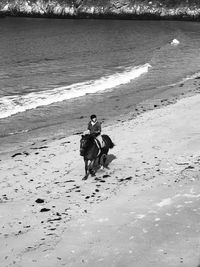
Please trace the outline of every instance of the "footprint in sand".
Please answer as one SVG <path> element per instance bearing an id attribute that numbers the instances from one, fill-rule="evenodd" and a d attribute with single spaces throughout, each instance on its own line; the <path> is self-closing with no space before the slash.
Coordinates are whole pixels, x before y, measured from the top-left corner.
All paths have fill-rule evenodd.
<path id="1" fill-rule="evenodd" d="M 104 178 L 112 177 L 110 175 L 106 174 L 107 175 L 103 175 L 103 179 Z"/>
<path id="2" fill-rule="evenodd" d="M 39 211 L 42 212 L 47 212 L 51 210 L 48 208 L 43 208 Z"/>

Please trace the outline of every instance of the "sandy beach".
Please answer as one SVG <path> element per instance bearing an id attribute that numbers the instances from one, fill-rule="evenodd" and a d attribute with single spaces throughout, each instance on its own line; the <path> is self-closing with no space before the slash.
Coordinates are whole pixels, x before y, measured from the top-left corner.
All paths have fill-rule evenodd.
<path id="1" fill-rule="evenodd" d="M 153 267 L 198 267 L 200 263 L 199 242 L 200 186 L 199 182 L 200 160 L 200 111 L 199 78 L 174 87 L 174 95 L 167 99 L 167 92 L 163 93 L 159 98 L 141 103 L 134 111 L 129 110 L 127 114 L 106 125 L 102 131 L 111 137 L 116 146 L 110 152 L 108 157 L 109 169 L 99 169 L 95 177 L 89 177 L 87 181 L 81 181 L 84 174 L 84 163 L 79 154 L 80 134 L 48 140 L 33 141 L 30 145 L 9 153 L 1 154 L 0 163 L 0 218 L 1 266 L 38 267 L 73 266 L 130 267 L 128 266 Z M 177 97 L 176 92 L 184 92 Z"/>

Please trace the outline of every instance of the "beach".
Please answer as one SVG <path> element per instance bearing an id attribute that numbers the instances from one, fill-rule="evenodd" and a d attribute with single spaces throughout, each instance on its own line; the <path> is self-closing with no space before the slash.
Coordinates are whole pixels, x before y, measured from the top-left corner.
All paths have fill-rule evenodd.
<path id="1" fill-rule="evenodd" d="M 139 113 L 149 109 L 148 100 L 157 99 L 161 100 L 174 98 L 188 90 L 182 83 L 188 79 L 199 77 L 199 44 L 200 40 L 199 33 L 199 23 L 195 23 L 175 21 L 149 21 L 109 20 L 76 20 L 29 18 L 7 17 L 1 21 L 0 30 L 2 34 L 2 40 L 0 44 L 1 65 L 0 74 L 0 154 L 28 146 L 32 143 L 44 140 L 55 139 L 72 135 L 85 129 L 90 115 L 97 113 L 99 119 L 103 124 L 103 128 L 126 117 L 131 113 Z M 168 100 L 163 103 L 154 103 L 159 106 L 166 104 Z M 176 90 L 172 85 L 177 84 Z M 178 44 L 174 43 L 174 39 L 178 41 Z"/>
<path id="2" fill-rule="evenodd" d="M 134 108 L 130 108 L 120 116 L 104 124 L 103 131 L 111 137 L 116 146 L 108 154 L 108 168 L 102 168 L 98 170 L 95 177 L 89 176 L 88 181 L 83 181 L 84 171 L 84 163 L 79 153 L 80 132 L 67 136 L 34 140 L 18 149 L 1 154 L 0 161 L 1 188 L 0 205 L 0 237 L 1 249 L 0 256 L 2 266 L 34 266 L 38 267 L 73 266 L 135 266 L 148 267 L 173 266 L 196 267 L 200 265 L 199 250 L 199 215 L 200 187 L 199 183 L 200 153 L 199 131 L 200 103 L 200 80 L 196 78 L 174 86 L 170 88 L 170 94 L 166 90 L 150 100 L 143 101 Z"/>

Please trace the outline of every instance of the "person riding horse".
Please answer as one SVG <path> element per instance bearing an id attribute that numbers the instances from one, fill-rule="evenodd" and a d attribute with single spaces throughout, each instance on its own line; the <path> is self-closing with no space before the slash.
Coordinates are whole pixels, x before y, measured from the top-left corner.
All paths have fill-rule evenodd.
<path id="1" fill-rule="evenodd" d="M 98 160 L 98 164 L 104 166 L 102 167 L 106 167 L 106 163 L 107 155 L 110 149 L 114 148 L 114 144 L 109 136 L 105 134 L 101 135 L 101 123 L 97 121 L 97 116 L 93 114 L 93 115 L 90 116 L 90 120 L 88 124 L 88 130 L 83 132 L 80 142 L 80 154 L 83 158 L 85 163 L 85 175 L 82 180 L 86 180 L 88 178 L 89 174 L 94 175 L 95 175 L 95 164 L 96 160 Z"/>
<path id="2" fill-rule="evenodd" d="M 88 124 L 88 133 L 94 137 L 97 141 L 98 145 L 100 149 L 101 150 L 104 145 L 104 143 L 103 139 L 101 135 L 101 123 L 97 120 L 97 116 L 94 114 L 93 113 L 90 117 L 90 120 Z"/>

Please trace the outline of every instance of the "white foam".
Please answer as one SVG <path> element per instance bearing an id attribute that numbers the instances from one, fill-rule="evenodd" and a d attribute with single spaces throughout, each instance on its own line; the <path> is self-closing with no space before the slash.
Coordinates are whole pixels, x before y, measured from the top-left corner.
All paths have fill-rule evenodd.
<path id="1" fill-rule="evenodd" d="M 157 206 L 161 207 L 169 205 L 173 202 L 172 201 L 170 198 L 165 198 L 167 199 L 163 199 L 159 204 L 158 202 Z"/>
<path id="2" fill-rule="evenodd" d="M 23 112 L 27 110 L 34 109 L 40 106 L 44 106 L 70 99 L 80 97 L 85 95 L 89 93 L 91 94 L 104 91 L 108 89 L 111 89 L 121 85 L 126 84 L 137 78 L 143 74 L 148 72 L 148 69 L 152 66 L 148 63 L 141 66 L 133 67 L 126 68 L 123 72 L 116 73 L 109 76 L 103 77 L 97 80 L 92 80 L 80 83 L 73 84 L 68 86 L 61 87 L 50 90 L 43 91 L 30 93 L 25 95 L 21 95 L 7 96 L 0 98 L 0 118 L 4 118 L 8 117 L 17 113 Z"/>
<path id="3" fill-rule="evenodd" d="M 176 39 L 174 39 L 171 41 L 171 45 L 176 45 L 180 44 L 180 41 Z"/>
<path id="4" fill-rule="evenodd" d="M 147 216 L 143 214 L 139 214 L 135 217 L 139 219 L 142 219 Z"/>

